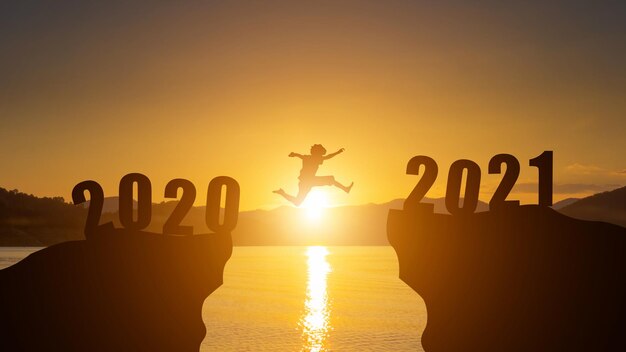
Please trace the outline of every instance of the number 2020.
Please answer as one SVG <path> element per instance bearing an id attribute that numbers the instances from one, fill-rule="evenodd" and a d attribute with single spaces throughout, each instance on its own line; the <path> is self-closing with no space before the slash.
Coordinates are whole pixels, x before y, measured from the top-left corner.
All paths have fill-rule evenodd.
<path id="1" fill-rule="evenodd" d="M 120 181 L 119 188 L 119 220 L 124 228 L 136 231 L 143 230 L 150 224 L 152 215 L 152 188 L 149 178 L 139 173 L 126 174 Z M 233 230 L 237 224 L 240 192 L 239 184 L 232 178 L 224 176 L 220 176 L 211 180 L 208 187 L 206 213 L 206 224 L 211 231 L 218 233 L 229 232 Z M 166 185 L 164 194 L 165 198 L 178 198 L 178 189 L 182 190 L 182 196 L 163 226 L 163 234 L 193 235 L 193 227 L 179 225 L 192 207 L 196 197 L 196 189 L 191 181 L 184 179 L 173 179 Z M 101 186 L 96 181 L 83 181 L 75 186 L 72 192 L 73 204 L 80 204 L 86 202 L 85 191 L 89 192 L 91 199 L 85 228 L 87 233 L 98 226 L 104 203 L 104 194 Z M 223 220 L 220 224 L 220 208 L 223 186 L 226 190 Z M 134 209 L 133 191 L 136 184 L 137 189 L 136 220 L 134 216 Z"/>
<path id="2" fill-rule="evenodd" d="M 450 167 L 448 175 L 445 203 L 448 212 L 454 215 L 459 214 L 472 214 L 477 207 L 481 175 L 480 166 L 471 160 L 462 159 L 454 162 Z M 418 210 L 433 212 L 434 205 L 420 202 L 437 179 L 438 169 L 437 164 L 431 157 L 420 155 L 412 158 L 407 165 L 406 174 L 419 175 L 420 167 L 424 166 L 423 175 L 405 201 L 404 206 L 405 210 Z M 489 203 L 490 210 L 520 205 L 518 200 L 505 200 L 516 182 L 520 172 L 520 162 L 511 154 L 498 154 L 491 158 L 488 168 L 490 174 L 502 174 L 501 164 L 506 164 L 506 170 L 500 182 Z M 540 206 L 552 206 L 553 151 L 544 151 L 542 154 L 530 160 L 529 165 L 539 168 L 538 190 Z M 459 205 L 462 178 L 464 169 L 467 171 L 467 177 L 463 205 Z"/>

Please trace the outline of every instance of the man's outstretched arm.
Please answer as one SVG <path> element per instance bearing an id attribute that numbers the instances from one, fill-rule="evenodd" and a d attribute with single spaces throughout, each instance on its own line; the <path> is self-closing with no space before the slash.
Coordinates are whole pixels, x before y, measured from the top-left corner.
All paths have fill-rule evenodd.
<path id="1" fill-rule="evenodd" d="M 331 158 L 345 151 L 345 148 L 342 148 L 340 149 L 334 153 L 329 154 L 324 157 L 324 160 L 326 160 Z"/>
<path id="2" fill-rule="evenodd" d="M 297 157 L 302 159 L 303 157 L 303 155 L 298 153 L 291 152 L 288 156 L 291 157 Z"/>

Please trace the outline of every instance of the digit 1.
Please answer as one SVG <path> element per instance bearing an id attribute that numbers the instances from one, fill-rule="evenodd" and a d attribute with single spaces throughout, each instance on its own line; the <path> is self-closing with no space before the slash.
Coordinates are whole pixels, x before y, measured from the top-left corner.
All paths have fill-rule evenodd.
<path id="1" fill-rule="evenodd" d="M 553 203 L 553 151 L 544 151 L 541 155 L 529 160 L 529 165 L 537 167 L 539 172 L 538 181 L 538 197 L 539 199 L 538 204 L 541 206 L 551 206 Z"/>

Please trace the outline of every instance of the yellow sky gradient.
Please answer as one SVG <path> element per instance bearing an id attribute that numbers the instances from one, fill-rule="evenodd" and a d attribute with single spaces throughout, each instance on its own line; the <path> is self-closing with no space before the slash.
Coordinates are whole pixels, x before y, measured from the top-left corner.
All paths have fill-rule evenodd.
<path id="1" fill-rule="evenodd" d="M 501 176 L 487 174 L 488 160 L 497 153 L 512 153 L 521 161 L 520 187 L 508 198 L 536 203 L 531 183 L 537 182 L 536 169 L 528 166 L 528 160 L 546 150 L 554 150 L 555 200 L 616 188 L 626 183 L 625 99 L 624 47 L 601 22 L 579 22 L 578 12 L 552 13 L 531 8 L 505 9 L 497 6 L 478 9 L 464 4 L 437 5 L 397 1 L 386 3 L 354 2 L 299 5 L 280 2 L 263 4 L 162 6 L 134 12 L 121 6 L 70 14 L 65 22 L 45 18 L 33 28 L 16 22 L 0 40 L 14 55 L 0 59 L 4 83 L 0 83 L 0 187 L 46 196 L 69 196 L 73 185 L 88 178 L 101 183 L 107 196 L 116 196 L 120 177 L 129 172 L 142 172 L 152 180 L 154 201 L 161 201 L 166 181 L 180 177 L 192 180 L 198 190 L 197 205 L 205 201 L 208 181 L 219 174 L 234 177 L 241 184 L 241 209 L 272 208 L 287 203 L 271 191 L 282 186 L 288 193 L 296 193 L 300 160 L 286 157 L 292 151 L 306 154 L 311 144 L 322 143 L 330 152 L 346 147 L 346 152 L 320 166 L 319 175 L 333 174 L 342 183 L 356 182 L 349 196 L 336 189 L 327 189 L 333 205 L 378 203 L 408 196 L 418 177 L 405 175 L 406 164 L 413 155 L 428 155 L 439 163 L 439 177 L 427 197 L 444 197 L 449 164 L 460 158 L 475 160 L 482 168 L 481 200 L 488 201 Z"/>

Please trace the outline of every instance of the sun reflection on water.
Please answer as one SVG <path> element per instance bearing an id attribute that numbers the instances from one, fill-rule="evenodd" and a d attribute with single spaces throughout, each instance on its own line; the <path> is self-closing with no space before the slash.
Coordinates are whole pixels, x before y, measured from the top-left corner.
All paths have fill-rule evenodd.
<path id="1" fill-rule="evenodd" d="M 308 273 L 307 292 L 305 303 L 304 312 L 299 323 L 302 330 L 303 344 L 302 351 L 318 352 L 327 351 L 325 343 L 329 333 L 332 328 L 330 325 L 330 307 L 327 290 L 327 276 L 331 269 L 330 265 L 325 258 L 329 253 L 326 247 L 320 246 L 312 246 L 307 249 L 306 255 L 308 259 L 307 262 Z"/>

